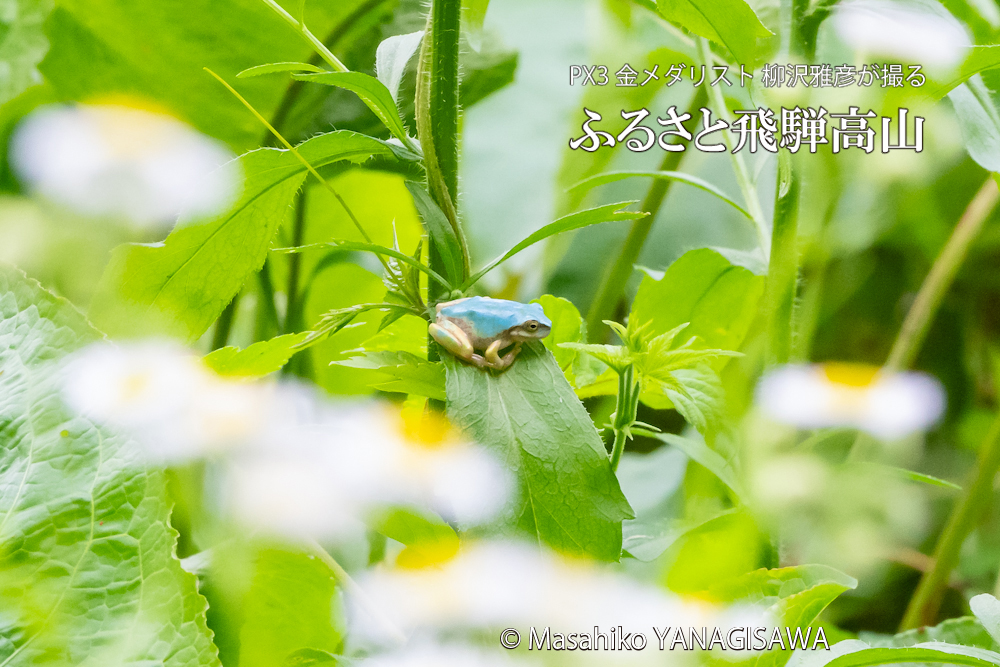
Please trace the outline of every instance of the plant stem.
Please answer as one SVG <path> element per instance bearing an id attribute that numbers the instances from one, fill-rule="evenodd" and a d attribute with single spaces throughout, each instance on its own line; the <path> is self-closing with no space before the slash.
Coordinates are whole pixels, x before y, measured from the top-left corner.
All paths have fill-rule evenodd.
<path id="1" fill-rule="evenodd" d="M 802 54 L 809 62 L 815 59 L 818 31 L 824 20 L 828 17 L 839 0 L 820 0 L 810 13 L 802 17 L 797 29 L 802 49 Z"/>
<path id="2" fill-rule="evenodd" d="M 905 319 L 900 332 L 892 348 L 886 366 L 888 370 L 900 370 L 911 365 L 925 338 L 930 325 L 946 292 L 950 287 L 971 245 L 1000 198 L 996 181 L 991 174 L 977 193 L 961 217 L 953 233 L 933 265 Z"/>
<path id="3" fill-rule="evenodd" d="M 774 365 L 787 363 L 790 357 L 792 345 L 793 319 L 799 266 L 799 252 L 797 246 L 797 234 L 798 204 L 800 187 L 798 175 L 790 155 L 783 153 L 779 156 L 779 165 L 769 263 L 763 306 L 768 338 L 767 351 L 767 363 Z"/>
<path id="4" fill-rule="evenodd" d="M 270 261 L 268 258 L 257 275 L 259 287 L 260 301 L 257 316 L 255 335 L 255 341 L 266 340 L 278 332 L 280 327 L 280 321 L 275 304 L 273 281 L 271 280 Z"/>
<path id="5" fill-rule="evenodd" d="M 287 305 L 283 329 L 283 333 L 294 333 L 299 325 L 301 306 L 299 299 L 299 282 L 301 266 L 301 253 L 292 253 L 289 258 L 287 293 Z M 293 229 L 292 246 L 298 247 L 303 245 L 307 206 L 307 188 L 303 188 L 300 192 L 296 204 L 295 217 Z"/>
<path id="6" fill-rule="evenodd" d="M 342 72 L 346 72 L 350 71 L 327 47 L 324 43 L 313 34 L 304 24 L 290 14 L 274 0 L 261 0 L 267 5 L 298 32 L 314 49 L 335 71 Z"/>
<path id="7" fill-rule="evenodd" d="M 612 427 L 614 432 L 614 441 L 610 457 L 611 471 L 616 471 L 620 461 L 626 442 L 630 437 L 630 430 L 636 420 L 640 391 L 640 387 L 635 378 L 634 365 L 630 364 L 619 374 L 619 385 L 615 417 Z"/>
<path id="8" fill-rule="evenodd" d="M 767 249 L 769 245 L 767 227 L 763 212 L 754 182 L 743 158 L 740 153 L 733 153 L 733 138 L 730 132 L 723 132 L 725 144 L 728 148 L 738 183 L 743 194 L 747 210 L 750 214 L 755 226 L 759 244 L 762 249 Z M 709 87 L 709 93 L 712 105 L 716 114 L 731 125 L 733 119 L 725 102 L 724 96 L 720 87 Z M 706 65 L 712 62 L 712 56 L 708 39 L 703 38 L 697 38 L 699 58 Z"/>
<path id="9" fill-rule="evenodd" d="M 641 205 L 641 210 L 650 214 L 634 222 L 617 258 L 607 271 L 587 314 L 587 329 L 591 341 L 600 341 L 605 340 L 608 330 L 603 321 L 614 317 L 615 308 L 622 298 L 637 261 L 647 240 L 660 208 L 672 185 L 672 181 L 663 179 L 654 179 Z M 673 171 L 677 169 L 686 151 L 666 152 L 658 171 Z M 706 88 L 699 88 L 693 98 L 687 113 L 694 117 L 707 100 Z"/>
<path id="10" fill-rule="evenodd" d="M 220 315 L 217 321 L 212 343 L 212 351 L 219 349 L 226 346 L 230 335 L 238 306 L 241 293 L 237 293 Z"/>
<path id="11" fill-rule="evenodd" d="M 976 467 L 971 476 L 969 484 L 949 517 L 935 548 L 933 567 L 924 573 L 908 606 L 900 627 L 900 631 L 934 624 L 936 620 L 947 585 L 950 574 L 958 562 L 961 548 L 966 538 L 975 526 L 990 503 L 993 489 L 993 481 L 1000 467 L 1000 414 L 998 414 L 979 452 Z"/>
<path id="12" fill-rule="evenodd" d="M 457 204 L 459 149 L 459 43 L 461 20 L 461 0 L 433 0 L 428 17 L 417 70 L 416 117 L 417 132 L 423 152 L 430 194 L 444 213 L 459 240 L 467 274 L 469 263 L 469 254 L 466 240 L 458 219 Z M 445 272 L 440 257 L 433 243 L 429 242 L 429 260 L 431 267 L 439 273 Z M 441 297 L 440 287 L 430 287 L 430 303 Z"/>

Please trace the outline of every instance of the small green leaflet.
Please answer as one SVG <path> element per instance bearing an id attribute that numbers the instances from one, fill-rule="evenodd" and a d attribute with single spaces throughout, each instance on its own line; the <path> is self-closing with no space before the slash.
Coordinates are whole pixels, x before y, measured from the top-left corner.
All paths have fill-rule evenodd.
<path id="1" fill-rule="evenodd" d="M 602 173 L 582 180 L 569 188 L 568 192 L 583 192 L 602 185 L 634 177 L 642 177 L 682 182 L 700 189 L 713 195 L 730 205 L 748 218 L 752 217 L 743 207 L 717 187 L 702 179 L 679 171 L 617 171 Z"/>
<path id="2" fill-rule="evenodd" d="M 428 234 L 433 242 L 433 246 L 440 255 L 449 282 L 453 285 L 461 284 L 467 275 L 467 269 L 463 257 L 461 244 L 454 229 L 449 222 L 445 215 L 433 200 L 428 192 L 421 186 L 411 181 L 407 181 L 405 185 L 413 197 L 414 204 Z"/>
<path id="3" fill-rule="evenodd" d="M 338 87 L 354 92 L 375 114 L 396 138 L 412 149 L 412 143 L 402 122 L 392 92 L 377 79 L 361 72 L 330 72 L 318 74 L 306 74 L 294 75 L 295 79 Z"/>
<path id="4" fill-rule="evenodd" d="M 308 63 L 286 62 L 281 63 L 273 63 L 251 67 L 242 71 L 237 74 L 237 78 L 248 78 L 273 73 L 296 72 L 303 72 L 320 73 L 324 70 L 314 65 Z"/>
<path id="5" fill-rule="evenodd" d="M 241 350 L 235 347 L 223 347 L 204 357 L 204 363 L 221 375 L 241 377 L 260 377 L 280 370 L 297 351 L 296 347 L 307 338 L 308 332 L 294 334 L 287 334 L 265 341 L 261 341 Z"/>
<path id="6" fill-rule="evenodd" d="M 438 400 L 445 400 L 445 367 L 439 362 L 429 362 L 409 352 L 395 351 L 366 351 L 362 355 L 332 362 L 340 366 L 378 371 L 369 383 L 372 388 L 384 391 L 422 396 Z"/>
<path id="7" fill-rule="evenodd" d="M 475 284 L 487 273 L 506 260 L 529 247 L 556 234 L 610 221 L 632 221 L 649 215 L 644 212 L 628 211 L 624 209 L 637 201 L 626 201 L 601 206 L 570 214 L 544 226 L 524 239 L 504 254 L 490 262 L 466 281 L 462 287 L 463 291 Z"/>
<path id="8" fill-rule="evenodd" d="M 657 0 L 657 7 L 662 17 L 679 24 L 694 33 L 711 40 L 728 48 L 737 63 L 752 65 L 758 61 L 757 46 L 757 39 L 769 37 L 774 34 L 763 25 L 751 7 L 743 0 Z"/>
<path id="9" fill-rule="evenodd" d="M 424 32 L 420 31 L 408 34 L 392 36 L 382 41 L 377 48 L 376 55 L 376 71 L 378 80 L 383 83 L 390 93 L 394 102 L 398 102 L 399 89 L 404 73 L 409 62 L 420 45 Z"/>

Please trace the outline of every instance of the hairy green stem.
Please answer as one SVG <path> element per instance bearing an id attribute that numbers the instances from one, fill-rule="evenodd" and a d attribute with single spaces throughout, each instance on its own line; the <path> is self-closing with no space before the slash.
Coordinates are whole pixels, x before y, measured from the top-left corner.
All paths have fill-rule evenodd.
<path id="1" fill-rule="evenodd" d="M 886 366 L 888 370 L 900 370 L 911 365 L 924 339 L 945 294 L 950 287 L 973 242 L 996 205 L 1000 194 L 992 174 L 979 190 L 962 215 L 952 235 L 936 260 L 920 289 L 905 319 L 900 332 L 891 350 Z"/>
<path id="2" fill-rule="evenodd" d="M 828 17 L 839 0 L 820 0 L 809 14 L 801 17 L 797 30 L 801 46 L 801 53 L 808 61 L 815 60 L 815 55 L 819 28 Z M 795 0 L 802 1 L 805 5 L 809 4 L 804 0 Z"/>
<path id="3" fill-rule="evenodd" d="M 1000 414 L 998 414 L 979 452 L 977 463 L 966 489 L 950 515 L 934 550 L 932 568 L 924 573 L 901 622 L 900 631 L 934 624 L 936 620 L 948 583 L 949 576 L 958 563 L 961 548 L 966 538 L 976 525 L 989 505 L 992 497 L 994 479 L 1000 469 Z"/>
<path id="4" fill-rule="evenodd" d="M 467 243 L 459 221 L 457 209 L 459 150 L 459 44 L 461 21 L 461 0 L 433 0 L 428 17 L 418 65 L 416 100 L 416 121 L 418 136 L 423 154 L 430 194 L 447 218 L 455 233 L 461 247 L 465 273 L 467 278 L 470 263 Z M 432 242 L 429 247 L 429 260 L 431 267 L 439 273 L 443 273 L 443 263 Z M 431 303 L 442 295 L 437 287 L 432 287 L 429 295 Z"/>
<path id="5" fill-rule="evenodd" d="M 768 248 L 768 230 L 756 187 L 741 153 L 732 153 L 734 147 L 733 138 L 730 132 L 724 131 L 724 140 L 730 154 L 738 184 L 743 194 L 747 209 L 755 226 L 759 244 L 762 249 Z M 709 87 L 709 93 L 712 105 L 716 114 L 731 125 L 733 118 L 726 104 L 721 87 Z M 709 42 L 706 38 L 697 38 L 699 58 L 705 64 L 713 62 Z"/>
<path id="6" fill-rule="evenodd" d="M 633 222 L 629 233 L 615 261 L 609 268 L 605 274 L 587 314 L 587 330 L 591 341 L 602 341 L 607 337 L 608 329 L 603 321 L 614 318 L 616 307 L 622 298 L 637 261 L 646 242 L 661 206 L 673 182 L 665 179 L 654 179 L 642 202 L 641 210 L 650 214 Z M 686 151 L 667 152 L 657 171 L 673 171 L 677 169 Z M 688 111 L 692 117 L 697 117 L 699 110 L 707 101 L 706 88 L 699 88 L 693 98 Z"/>
<path id="7" fill-rule="evenodd" d="M 630 436 L 630 430 L 636 420 L 640 390 L 640 386 L 635 377 L 634 365 L 630 364 L 619 374 L 619 386 L 615 416 L 612 426 L 614 434 L 614 441 L 610 457 L 611 470 L 616 471 L 623 453 L 626 442 Z"/>
<path id="8" fill-rule="evenodd" d="M 799 251 L 797 245 L 798 204 L 800 187 L 798 175 L 790 155 L 782 153 L 779 157 L 779 163 L 769 263 L 763 306 L 768 338 L 767 351 L 767 362 L 773 365 L 787 363 L 791 355 L 794 311 L 799 265 Z"/>

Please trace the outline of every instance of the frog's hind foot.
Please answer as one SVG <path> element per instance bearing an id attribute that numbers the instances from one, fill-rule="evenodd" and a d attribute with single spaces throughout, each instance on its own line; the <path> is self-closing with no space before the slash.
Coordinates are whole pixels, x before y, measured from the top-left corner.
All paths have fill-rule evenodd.
<path id="1" fill-rule="evenodd" d="M 514 345 L 513 349 L 501 358 L 498 354 L 501 348 L 501 341 L 494 341 L 485 352 L 485 362 L 487 366 L 496 371 L 503 371 L 513 363 L 520 351 L 522 343 L 518 342 Z"/>

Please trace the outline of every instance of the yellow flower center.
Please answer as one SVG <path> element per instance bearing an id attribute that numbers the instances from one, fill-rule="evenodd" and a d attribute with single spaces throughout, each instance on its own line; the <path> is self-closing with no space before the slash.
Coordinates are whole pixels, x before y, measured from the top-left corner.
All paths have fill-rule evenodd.
<path id="1" fill-rule="evenodd" d="M 872 385 L 881 368 L 876 366 L 856 363 L 832 362 L 821 365 L 822 370 L 827 380 L 834 384 L 855 388 L 866 388 Z"/>
<path id="2" fill-rule="evenodd" d="M 163 109 L 144 101 L 122 96 L 114 96 L 94 100 L 91 105 L 82 107 L 95 123 L 110 152 L 117 158 L 136 158 L 168 146 L 171 139 L 170 129 L 173 125 L 173 117 Z"/>

